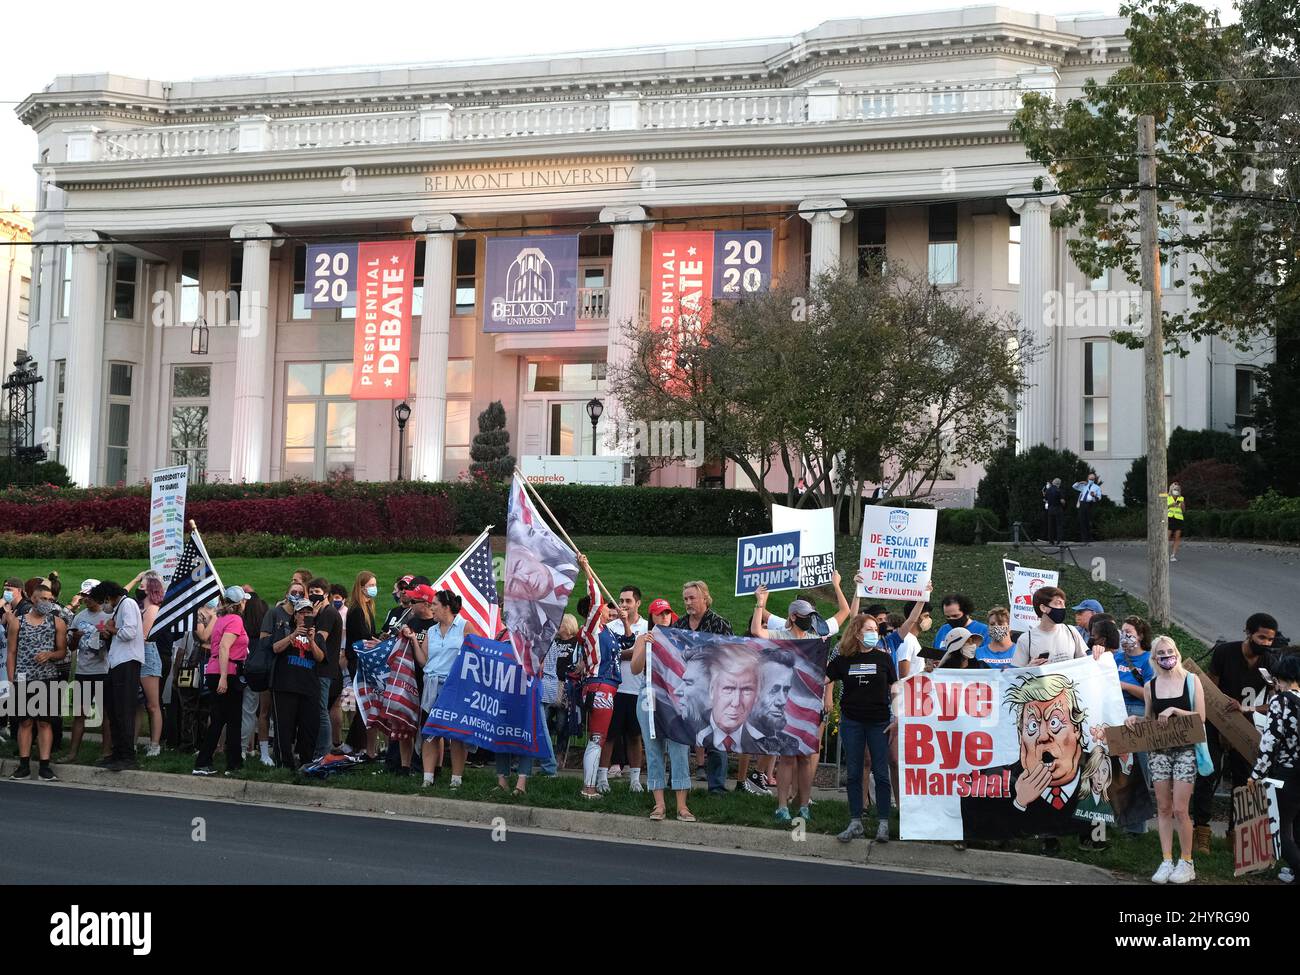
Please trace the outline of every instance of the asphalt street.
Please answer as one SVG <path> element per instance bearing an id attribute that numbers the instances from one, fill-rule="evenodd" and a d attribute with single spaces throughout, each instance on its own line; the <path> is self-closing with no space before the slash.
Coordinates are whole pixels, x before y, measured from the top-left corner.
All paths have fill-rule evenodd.
<path id="1" fill-rule="evenodd" d="M 1170 565 L 1171 611 L 1176 619 L 1207 642 L 1242 638 L 1245 620 L 1252 612 L 1265 611 L 1277 617 L 1282 631 L 1294 642 L 1300 642 L 1300 549 L 1209 542 L 1185 541 L 1180 549 L 1178 562 Z M 1145 600 L 1148 589 L 1147 550 L 1144 543 L 1107 543 L 1073 547 L 1080 565 L 1088 571 L 1094 558 L 1105 558 L 1105 579 Z"/>
<path id="2" fill-rule="evenodd" d="M 947 878 L 823 863 L 515 831 L 494 842 L 491 830 L 376 817 L 86 789 L 57 783 L 0 782 L 0 811 L 8 824 L 42 824 L 42 840 L 23 827 L 0 831 L 0 879 L 9 884 L 310 884 L 315 885 L 396 884 L 906 884 L 961 883 Z M 197 819 L 202 821 L 203 840 L 196 839 Z"/>

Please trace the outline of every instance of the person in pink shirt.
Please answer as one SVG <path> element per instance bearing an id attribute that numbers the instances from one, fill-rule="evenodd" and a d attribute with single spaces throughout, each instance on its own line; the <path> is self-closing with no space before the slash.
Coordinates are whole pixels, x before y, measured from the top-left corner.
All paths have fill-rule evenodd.
<path id="1" fill-rule="evenodd" d="M 241 737 L 242 701 L 244 691 L 243 666 L 248 654 L 249 639 L 241 617 L 248 594 L 241 586 L 231 586 L 223 592 L 211 636 L 211 652 L 205 667 L 205 680 L 213 696 L 211 719 L 204 745 L 196 757 L 193 775 L 215 775 L 212 764 L 214 753 L 223 729 L 226 729 L 226 773 L 230 774 L 242 767 Z"/>

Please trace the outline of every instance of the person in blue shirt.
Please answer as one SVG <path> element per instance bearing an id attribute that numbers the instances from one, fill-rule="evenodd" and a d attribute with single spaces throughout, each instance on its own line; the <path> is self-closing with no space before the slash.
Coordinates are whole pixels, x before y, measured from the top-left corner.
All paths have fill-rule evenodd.
<path id="1" fill-rule="evenodd" d="M 1015 651 L 1015 642 L 1011 639 L 1010 614 L 1007 608 L 999 606 L 990 610 L 988 614 L 987 639 L 978 645 L 975 652 L 975 659 L 987 668 L 994 669 L 1005 669 L 1011 667 Z"/>
<path id="2" fill-rule="evenodd" d="M 1156 676 L 1151 660 L 1152 629 L 1145 620 L 1137 616 L 1129 616 L 1120 627 L 1120 647 L 1115 652 L 1115 660 L 1128 715 L 1145 718 L 1146 708 L 1144 686 Z M 1149 787 L 1150 778 L 1148 753 L 1140 752 L 1136 757 L 1144 782 L 1144 787 Z M 1128 832 L 1138 836 L 1146 831 L 1146 823 L 1126 826 Z"/>
<path id="3" fill-rule="evenodd" d="M 944 596 L 941 603 L 945 621 L 935 635 L 933 646 L 937 649 L 941 649 L 948 633 L 951 629 L 960 627 L 980 636 L 985 646 L 989 641 L 988 628 L 985 624 L 973 619 L 974 605 L 970 597 L 964 594 L 955 593 Z"/>
<path id="4" fill-rule="evenodd" d="M 408 591 L 412 613 L 402 631 L 413 643 L 416 662 L 423 670 L 424 681 L 421 693 L 421 727 L 427 722 L 429 713 L 434 708 L 442 686 L 459 654 L 466 637 L 466 620 L 459 615 L 463 600 L 457 595 L 447 590 L 434 590 L 431 586 L 417 585 Z M 429 787 L 434 784 L 443 762 L 443 739 L 424 738 L 421 745 L 422 787 Z M 450 744 L 452 771 L 450 785 L 453 790 L 460 787 L 469 749 L 464 742 L 452 740 Z"/>

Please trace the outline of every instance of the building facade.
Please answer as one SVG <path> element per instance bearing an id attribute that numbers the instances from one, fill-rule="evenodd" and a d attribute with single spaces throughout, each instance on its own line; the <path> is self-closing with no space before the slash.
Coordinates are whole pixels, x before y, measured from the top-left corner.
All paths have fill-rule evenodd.
<path id="1" fill-rule="evenodd" d="M 0 317 L 0 353 L 3 357 L 0 369 L 6 376 L 12 370 L 19 351 L 27 348 L 28 330 L 31 316 L 32 242 L 33 225 L 29 214 L 22 205 L 10 202 L 0 193 Z"/>
<path id="2" fill-rule="evenodd" d="M 1088 460 L 1115 490 L 1142 447 L 1142 356 L 1112 341 L 1131 283 L 1084 278 L 1049 219 L 1053 200 L 1030 191 L 1040 172 L 1007 128 L 1026 90 L 1068 97 L 1126 62 L 1125 22 L 1115 18 L 1056 18 L 993 6 L 926 14 L 829 22 L 796 37 L 778 40 L 347 71 L 305 72 L 168 83 L 108 75 L 61 76 L 16 109 L 39 138 L 38 278 L 29 343 L 48 381 L 37 418 L 78 484 L 138 483 L 156 467 L 185 462 L 206 480 L 390 479 L 399 473 L 399 433 L 391 402 L 350 400 L 353 326 L 349 311 L 306 309 L 306 244 L 396 234 L 416 235 L 416 340 L 402 470 L 419 479 L 453 479 L 467 467 L 475 416 L 493 400 L 503 401 L 516 454 L 573 455 L 608 449 L 588 423 L 584 405 L 595 396 L 614 414 L 604 375 L 627 352 L 622 323 L 654 327 L 656 298 L 649 236 L 656 230 L 771 230 L 773 278 L 788 283 L 836 266 L 895 261 L 1022 319 L 1046 345 L 1016 416 L 1019 441 L 1070 448 Z M 577 233 L 580 241 L 576 330 L 494 334 L 483 331 L 486 241 L 491 236 Z M 1230 428 L 1267 352 L 1247 356 L 1211 339 L 1166 362 L 1169 426 Z M 716 472 L 679 465 L 655 472 L 655 484 L 689 484 Z M 957 468 L 941 487 L 968 502 L 980 471 Z M 1186 288 L 1169 287 L 1167 308 L 1187 302 Z M 727 468 L 725 484 L 748 484 Z"/>

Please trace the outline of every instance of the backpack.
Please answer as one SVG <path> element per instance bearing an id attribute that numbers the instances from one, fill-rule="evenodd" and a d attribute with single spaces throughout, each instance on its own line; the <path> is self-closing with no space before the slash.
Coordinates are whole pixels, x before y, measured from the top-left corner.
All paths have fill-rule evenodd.
<path id="1" fill-rule="evenodd" d="M 269 637 L 260 636 L 251 646 L 244 666 L 243 675 L 249 690 L 258 693 L 271 690 L 276 660 L 276 656 L 272 648 L 273 643 L 287 635 L 292 624 L 291 621 L 286 622 L 284 612 L 277 613 L 277 608 L 272 608 L 268 614 L 271 624 Z"/>

